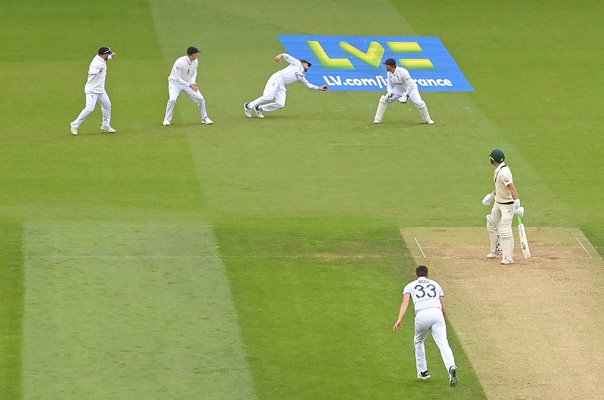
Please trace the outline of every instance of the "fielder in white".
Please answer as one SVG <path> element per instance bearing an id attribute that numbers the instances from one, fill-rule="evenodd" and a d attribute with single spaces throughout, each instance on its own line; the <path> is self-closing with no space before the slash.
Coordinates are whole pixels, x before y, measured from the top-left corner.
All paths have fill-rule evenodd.
<path id="1" fill-rule="evenodd" d="M 111 103 L 108 95 L 105 89 L 105 82 L 107 74 L 107 61 L 113 58 L 117 54 L 107 47 L 101 47 L 89 66 L 87 82 L 85 86 L 86 104 L 84 108 L 76 119 L 70 123 L 71 133 L 77 136 L 79 127 L 95 109 L 97 101 L 101 103 L 102 119 L 102 125 L 100 129 L 111 134 L 117 131 L 110 126 L 111 118 Z"/>
<path id="2" fill-rule="evenodd" d="M 512 173 L 510 169 L 505 163 L 505 155 L 501 150 L 495 149 L 490 153 L 489 158 L 490 163 L 495 167 L 494 176 L 495 189 L 484 197 L 482 203 L 485 206 L 489 206 L 492 200 L 496 199 L 490 214 L 486 216 L 487 222 L 487 229 L 489 234 L 491 251 L 486 257 L 492 259 L 497 257 L 499 243 L 503 253 L 501 264 L 513 264 L 513 260 L 514 241 L 512 229 L 512 222 L 514 214 L 524 216 L 524 209 L 521 205 L 517 190 L 513 182 Z"/>
<path id="3" fill-rule="evenodd" d="M 396 100 L 400 103 L 406 103 L 409 99 L 420 112 L 424 124 L 434 124 L 434 122 L 430 117 L 426 103 L 422 99 L 416 83 L 411 77 L 407 69 L 396 65 L 396 61 L 391 58 L 385 61 L 387 73 L 387 94 L 382 96 L 379 101 L 373 124 L 381 124 L 385 112 L 390 103 Z"/>
<path id="4" fill-rule="evenodd" d="M 175 106 L 180 93 L 183 91 L 196 103 L 200 110 L 202 124 L 208 125 L 212 125 L 213 121 L 209 118 L 206 109 L 205 100 L 198 87 L 196 81 L 198 65 L 198 56 L 200 51 L 195 47 L 189 47 L 187 50 L 187 55 L 181 57 L 176 60 L 168 78 L 169 84 L 169 99 L 167 103 L 166 112 L 163 124 L 165 126 L 171 125 Z"/>
<path id="5" fill-rule="evenodd" d="M 286 100 L 286 86 L 294 82 L 299 81 L 312 90 L 326 91 L 328 88 L 326 84 L 320 87 L 310 83 L 305 77 L 305 73 L 308 71 L 312 64 L 306 60 L 299 60 L 286 53 L 282 53 L 275 57 L 275 62 L 280 62 L 284 60 L 290 64 L 288 67 L 274 73 L 267 82 L 262 96 L 250 102 L 244 104 L 244 115 L 250 119 L 252 115 L 251 111 L 254 110 L 258 118 L 264 118 L 263 112 L 275 111 L 284 107 Z"/>
<path id="6" fill-rule="evenodd" d="M 428 370 L 425 352 L 424 342 L 430 330 L 439 349 L 444 363 L 449 375 L 449 386 L 456 386 L 458 382 L 457 369 L 452 351 L 448 343 L 445 320 L 446 310 L 443 290 L 437 282 L 429 279 L 428 267 L 421 265 L 416 268 L 416 280 L 406 285 L 403 290 L 403 299 L 398 318 L 394 325 L 393 330 L 399 330 L 409 304 L 409 298 L 413 300 L 415 311 L 415 332 L 414 339 L 417 373 L 418 378 L 425 380 L 431 377 Z"/>

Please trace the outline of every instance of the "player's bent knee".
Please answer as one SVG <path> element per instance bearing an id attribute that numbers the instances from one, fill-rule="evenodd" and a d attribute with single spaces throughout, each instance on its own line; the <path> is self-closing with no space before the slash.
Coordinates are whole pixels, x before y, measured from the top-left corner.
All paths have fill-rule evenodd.
<path id="1" fill-rule="evenodd" d="M 389 99 L 387 95 L 383 95 L 382 97 L 381 95 L 379 102 L 383 104 L 388 104 L 388 99 Z"/>
<path id="2" fill-rule="evenodd" d="M 511 229 L 499 229 L 499 236 L 502 238 L 508 238 L 513 237 L 513 233 Z"/>
<path id="3" fill-rule="evenodd" d="M 426 105 L 424 101 L 421 101 L 418 103 L 414 105 L 419 109 L 422 109 L 426 108 Z"/>
<path id="4" fill-rule="evenodd" d="M 511 222 L 510 220 L 509 223 L 501 223 L 498 230 L 499 232 L 500 237 L 505 238 L 511 237 L 514 235 L 513 234 Z"/>

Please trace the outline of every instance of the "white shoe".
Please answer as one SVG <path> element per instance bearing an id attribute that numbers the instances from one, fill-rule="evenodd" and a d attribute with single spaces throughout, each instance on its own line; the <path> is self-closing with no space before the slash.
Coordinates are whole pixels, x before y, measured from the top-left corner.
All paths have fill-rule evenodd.
<path id="1" fill-rule="evenodd" d="M 435 124 L 436 123 L 432 120 L 429 120 L 425 122 L 426 124 L 431 125 Z"/>
<path id="2" fill-rule="evenodd" d="M 486 255 L 486 258 L 491 259 L 495 259 L 497 257 L 497 253 L 490 252 L 490 253 Z"/>
<path id="3" fill-rule="evenodd" d="M 419 379 L 426 380 L 431 378 L 431 376 L 428 370 L 424 370 L 426 371 L 419 372 L 417 376 L 418 376 Z"/>
<path id="4" fill-rule="evenodd" d="M 264 118 L 264 116 L 261 109 L 260 109 L 258 105 L 255 109 L 256 114 L 258 118 Z"/>
<path id="5" fill-rule="evenodd" d="M 106 132 L 109 133 L 115 133 L 116 131 L 115 129 L 108 125 L 101 126 L 101 130 Z"/>
<path id="6" fill-rule="evenodd" d="M 514 263 L 513 259 L 508 259 L 504 258 L 503 260 L 502 258 L 501 264 L 504 265 L 509 265 Z"/>
<path id="7" fill-rule="evenodd" d="M 72 135 L 78 135 L 78 128 L 73 125 L 75 124 L 71 123 L 70 124 L 70 130 Z"/>
<path id="8" fill-rule="evenodd" d="M 381 122 L 381 121 L 376 119 L 376 120 L 373 121 L 373 124 L 380 124 Z"/>
<path id="9" fill-rule="evenodd" d="M 213 124 L 213 121 L 207 116 L 201 120 L 202 124 L 211 125 Z"/>
<path id="10" fill-rule="evenodd" d="M 251 118 L 252 118 L 251 109 L 248 108 L 248 104 L 250 103 L 245 103 L 244 106 L 244 113 L 246 117 Z"/>
<path id="11" fill-rule="evenodd" d="M 170 121 L 164 120 L 162 124 L 164 125 L 162 126 L 169 126 L 171 125 Z"/>

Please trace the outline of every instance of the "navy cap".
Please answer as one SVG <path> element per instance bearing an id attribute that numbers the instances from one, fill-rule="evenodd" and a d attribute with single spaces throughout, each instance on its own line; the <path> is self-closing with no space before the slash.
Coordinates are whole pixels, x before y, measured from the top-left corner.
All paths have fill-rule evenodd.
<path id="1" fill-rule="evenodd" d="M 303 63 L 307 63 L 310 68 L 312 65 L 310 62 L 304 59 L 301 59 L 300 62 Z"/>
<path id="2" fill-rule="evenodd" d="M 386 65 L 395 66 L 397 65 L 395 60 L 392 58 L 387 59 L 384 63 Z"/>
<path id="3" fill-rule="evenodd" d="M 198 53 L 200 53 L 200 50 L 197 48 L 193 46 L 187 48 L 187 54 L 190 55 Z"/>
<path id="4" fill-rule="evenodd" d="M 112 50 L 110 48 L 106 47 L 100 47 L 98 51 L 99 56 L 100 55 L 111 54 L 112 52 Z"/>

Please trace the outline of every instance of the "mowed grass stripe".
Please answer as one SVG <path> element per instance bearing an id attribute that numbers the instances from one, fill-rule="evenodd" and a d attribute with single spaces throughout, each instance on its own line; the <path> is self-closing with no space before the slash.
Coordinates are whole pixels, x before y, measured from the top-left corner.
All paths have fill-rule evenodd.
<path id="1" fill-rule="evenodd" d="M 0 252 L 2 262 L 0 268 L 0 399 L 21 399 L 21 365 L 23 298 L 23 256 L 21 243 L 22 239 L 22 220 L 10 218 L 8 219 L 0 219 Z"/>
<path id="2" fill-rule="evenodd" d="M 185 227 L 150 225 L 32 222 L 25 228 L 25 305 L 23 359 L 23 399 L 53 398 L 72 399 L 191 399 L 254 399 L 255 393 L 247 364 L 229 287 L 221 260 L 217 255 L 216 241 L 212 228 L 204 226 Z"/>

